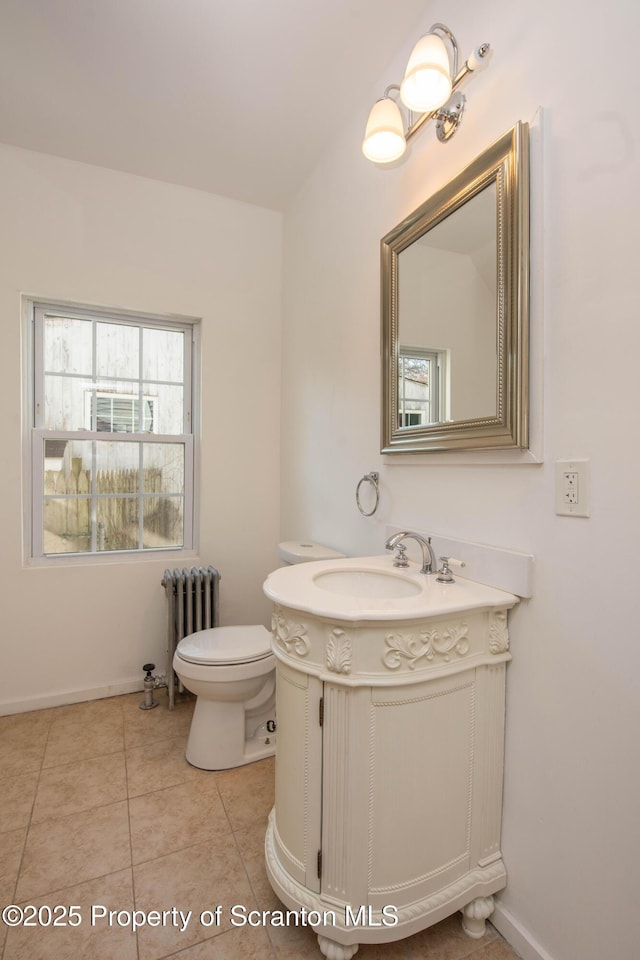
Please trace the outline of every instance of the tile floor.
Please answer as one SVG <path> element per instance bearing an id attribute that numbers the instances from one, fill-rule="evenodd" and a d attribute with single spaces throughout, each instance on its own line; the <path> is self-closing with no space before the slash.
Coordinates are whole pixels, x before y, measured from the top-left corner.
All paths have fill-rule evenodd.
<path id="1" fill-rule="evenodd" d="M 263 863 L 263 844 L 267 815 L 273 803 L 273 763 L 270 759 L 225 772 L 206 772 L 190 767 L 183 756 L 194 700 L 184 698 L 170 714 L 161 692 L 159 708 L 146 712 L 139 709 L 142 693 L 0 718 L 0 904 L 34 905 L 31 915 L 43 925 L 10 928 L 0 925 L 0 954 L 4 960 L 158 960 L 169 957 L 192 960 L 283 960 L 321 957 L 311 928 L 231 926 L 228 912 L 231 904 L 262 911 L 281 908 L 268 883 Z M 427 957 L 431 960 L 513 960 L 516 956 L 491 926 L 481 942 L 464 936 L 457 915 L 411 938 L 390 944 L 361 946 L 358 957 L 366 960 Z M 128 921 L 132 911 L 172 911 L 193 911 L 186 925 L 177 914 L 169 913 L 164 926 L 143 926 L 134 934 Z M 220 904 L 224 905 L 220 925 L 202 926 L 199 915 Z M 49 908 L 75 906 L 66 926 L 44 925 L 63 916 Z"/>

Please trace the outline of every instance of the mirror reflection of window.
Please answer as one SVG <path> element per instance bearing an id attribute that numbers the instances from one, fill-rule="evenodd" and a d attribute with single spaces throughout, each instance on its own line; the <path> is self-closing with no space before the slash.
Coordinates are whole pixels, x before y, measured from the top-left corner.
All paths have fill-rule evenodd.
<path id="1" fill-rule="evenodd" d="M 445 394 L 446 372 L 446 351 L 431 350 L 418 347 L 400 346 L 398 361 L 398 427 L 413 427 L 439 422 L 446 418 L 446 401 Z"/>

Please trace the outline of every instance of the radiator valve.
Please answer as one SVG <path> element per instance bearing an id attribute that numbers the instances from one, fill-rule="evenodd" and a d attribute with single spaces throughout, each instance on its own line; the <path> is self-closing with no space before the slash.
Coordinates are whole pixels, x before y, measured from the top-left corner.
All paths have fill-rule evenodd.
<path id="1" fill-rule="evenodd" d="M 156 687 L 156 680 L 151 673 L 155 668 L 155 664 L 151 663 L 147 663 L 143 665 L 143 669 L 146 673 L 143 684 L 144 688 L 144 700 L 140 705 L 140 709 L 149 710 L 159 705 L 158 701 L 154 700 L 153 695 L 154 688 Z"/>

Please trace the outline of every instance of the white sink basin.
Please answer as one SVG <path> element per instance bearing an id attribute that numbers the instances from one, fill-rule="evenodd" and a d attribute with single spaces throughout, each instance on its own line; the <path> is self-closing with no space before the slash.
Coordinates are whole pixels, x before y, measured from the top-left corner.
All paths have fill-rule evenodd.
<path id="1" fill-rule="evenodd" d="M 313 576 L 313 583 L 319 588 L 336 594 L 361 598 L 392 599 L 398 599 L 417 595 L 421 593 L 420 585 L 408 579 L 387 572 L 368 570 L 331 570 Z"/>
<path id="2" fill-rule="evenodd" d="M 392 555 L 388 552 L 385 556 L 309 562 L 282 568 L 271 573 L 264 584 L 264 593 L 275 603 L 318 616 L 352 621 L 411 620 L 486 607 L 511 607 L 519 600 L 516 596 L 501 590 L 458 577 L 450 584 L 438 583 L 435 575 L 421 575 L 419 565 L 412 561 L 407 569 L 394 568 Z"/>

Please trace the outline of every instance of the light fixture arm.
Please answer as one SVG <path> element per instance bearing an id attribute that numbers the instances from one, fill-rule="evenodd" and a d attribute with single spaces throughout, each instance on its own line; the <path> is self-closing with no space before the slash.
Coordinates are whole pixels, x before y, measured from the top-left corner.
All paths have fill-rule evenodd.
<path id="1" fill-rule="evenodd" d="M 454 79 L 457 75 L 458 71 L 458 54 L 459 54 L 457 42 L 454 35 L 447 26 L 441 23 L 435 23 L 430 28 L 429 33 L 435 33 L 437 32 L 443 34 L 450 42 L 453 54 L 453 60 L 451 72 Z"/>
<path id="2" fill-rule="evenodd" d="M 416 121 L 415 119 L 417 115 L 409 108 L 404 104 L 400 98 L 400 85 L 396 84 L 390 84 L 384 89 L 383 99 L 387 98 L 391 99 L 395 102 L 399 109 L 404 122 L 404 115 L 406 115 L 406 125 L 407 131 L 413 127 Z M 396 93 L 396 97 L 392 97 L 392 93 Z"/>
<path id="3" fill-rule="evenodd" d="M 366 156 L 375 162 L 385 163 L 400 158 L 408 140 L 430 119 L 436 120 L 436 136 L 442 142 L 448 141 L 456 131 L 464 113 L 466 98 L 458 89 L 467 76 L 487 65 L 491 54 L 490 43 L 484 43 L 474 49 L 459 70 L 459 46 L 452 31 L 443 23 L 434 23 L 427 34 L 416 44 L 410 58 L 402 85 L 391 84 L 386 88 L 383 98 L 376 103 L 369 116 L 363 149 Z M 430 73 L 434 77 L 433 86 L 425 88 L 421 75 L 429 77 Z M 438 104 L 435 109 L 417 112 L 432 104 Z M 384 145 L 384 138 L 388 140 L 389 148 Z"/>

